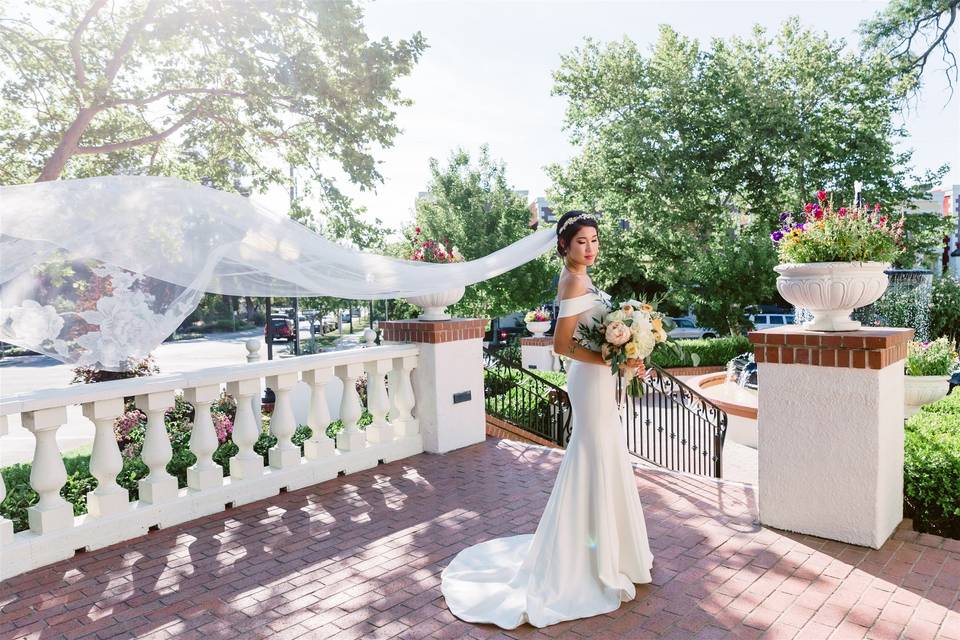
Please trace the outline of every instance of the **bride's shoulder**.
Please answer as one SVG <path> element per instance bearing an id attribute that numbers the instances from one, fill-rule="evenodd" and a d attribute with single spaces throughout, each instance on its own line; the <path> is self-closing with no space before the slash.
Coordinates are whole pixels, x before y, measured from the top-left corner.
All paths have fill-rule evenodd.
<path id="1" fill-rule="evenodd" d="M 575 275 L 561 276 L 558 285 L 558 298 L 562 300 L 581 296 L 589 292 L 590 283 L 586 276 L 582 277 Z"/>

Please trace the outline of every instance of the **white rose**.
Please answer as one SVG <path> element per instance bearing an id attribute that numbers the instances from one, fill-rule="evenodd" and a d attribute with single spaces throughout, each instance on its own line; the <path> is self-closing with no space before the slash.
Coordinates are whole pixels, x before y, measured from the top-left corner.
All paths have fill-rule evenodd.
<path id="1" fill-rule="evenodd" d="M 605 339 L 610 343 L 616 346 L 620 346 L 628 342 L 631 338 L 631 329 L 622 322 L 618 320 L 612 322 L 607 326 L 605 334 Z"/>
<path id="2" fill-rule="evenodd" d="M 615 321 L 622 322 L 626 317 L 625 313 L 621 310 L 617 310 L 607 314 L 605 318 L 605 322 L 609 324 Z"/>

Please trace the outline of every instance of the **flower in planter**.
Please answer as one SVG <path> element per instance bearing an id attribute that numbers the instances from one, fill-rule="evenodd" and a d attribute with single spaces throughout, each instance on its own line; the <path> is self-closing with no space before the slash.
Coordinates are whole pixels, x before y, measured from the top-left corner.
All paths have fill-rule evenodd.
<path id="1" fill-rule="evenodd" d="M 461 262 L 465 259 L 456 246 L 451 246 L 448 239 L 441 243 L 432 239 L 425 239 L 421 237 L 421 228 L 416 226 L 414 237 L 407 255 L 407 259 L 431 263 L 446 263 Z"/>
<path id="2" fill-rule="evenodd" d="M 771 239 L 776 247 L 781 263 L 847 262 L 891 262 L 903 249 L 903 217 L 892 223 L 889 215 L 881 215 L 879 203 L 869 204 L 860 207 L 849 205 L 835 209 L 831 197 L 822 190 L 817 193 L 817 203 L 809 202 L 804 205 L 802 214 L 793 214 L 786 212 L 780 215 L 781 227 L 771 234 Z"/>
<path id="3" fill-rule="evenodd" d="M 905 374 L 911 376 L 950 376 L 958 367 L 958 355 L 949 340 L 944 336 L 931 342 L 912 342 L 909 346 L 908 355 L 905 361 Z"/>
<path id="4" fill-rule="evenodd" d="M 526 323 L 537 322 L 547 322 L 551 321 L 551 312 L 544 307 L 540 307 L 531 311 L 530 311 L 525 315 L 524 320 Z"/>

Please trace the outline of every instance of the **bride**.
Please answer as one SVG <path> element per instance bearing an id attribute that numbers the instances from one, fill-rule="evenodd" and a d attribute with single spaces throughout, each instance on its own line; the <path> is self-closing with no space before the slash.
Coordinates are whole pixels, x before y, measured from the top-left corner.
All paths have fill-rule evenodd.
<path id="1" fill-rule="evenodd" d="M 558 283 L 560 306 L 554 334 L 554 351 L 570 358 L 567 389 L 572 407 L 572 432 L 551 493 L 535 533 L 489 540 L 461 550 L 441 572 L 441 589 L 451 613 L 464 621 L 490 623 L 512 630 L 525 622 L 537 627 L 611 612 L 637 595 L 634 583 L 650 583 L 652 559 L 644 518 L 616 404 L 616 379 L 598 352 L 583 347 L 572 338 L 579 323 L 589 323 L 610 296 L 594 287 L 585 271 L 596 259 L 600 248 L 595 217 L 582 211 L 569 211 L 557 223 L 557 249 L 565 264 Z M 641 368 L 641 360 L 629 360 L 626 366 Z"/>

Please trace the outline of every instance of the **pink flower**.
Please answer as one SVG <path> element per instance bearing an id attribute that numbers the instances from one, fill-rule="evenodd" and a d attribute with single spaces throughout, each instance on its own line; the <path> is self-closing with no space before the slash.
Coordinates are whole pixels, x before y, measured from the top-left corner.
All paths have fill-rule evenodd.
<path id="1" fill-rule="evenodd" d="M 879 212 L 880 210 L 880 204 L 875 202 L 874 209 L 875 212 Z"/>
<path id="2" fill-rule="evenodd" d="M 838 210 L 838 214 L 840 217 L 844 217 L 846 215 L 847 211 L 848 210 L 844 207 L 842 207 Z"/>
<path id="3" fill-rule="evenodd" d="M 222 444 L 228 440 L 232 433 L 233 424 L 229 417 L 226 414 L 214 413 L 213 418 L 214 425 L 219 443 Z"/>
<path id="4" fill-rule="evenodd" d="M 813 208 L 813 204 L 811 203 L 807 203 L 804 208 L 805 212 L 808 213 L 808 214 L 812 212 Z"/>
<path id="5" fill-rule="evenodd" d="M 817 197 L 820 202 L 825 201 L 827 197 L 827 193 L 823 190 L 821 190 L 817 192 Z"/>
<path id="6" fill-rule="evenodd" d="M 415 233 L 417 234 L 421 233 L 421 229 L 418 225 L 418 227 L 415 227 Z"/>
<path id="7" fill-rule="evenodd" d="M 605 332 L 605 339 L 610 343 L 616 346 L 620 346 L 631 340 L 631 330 L 623 322 L 615 320 L 608 325 Z"/>

